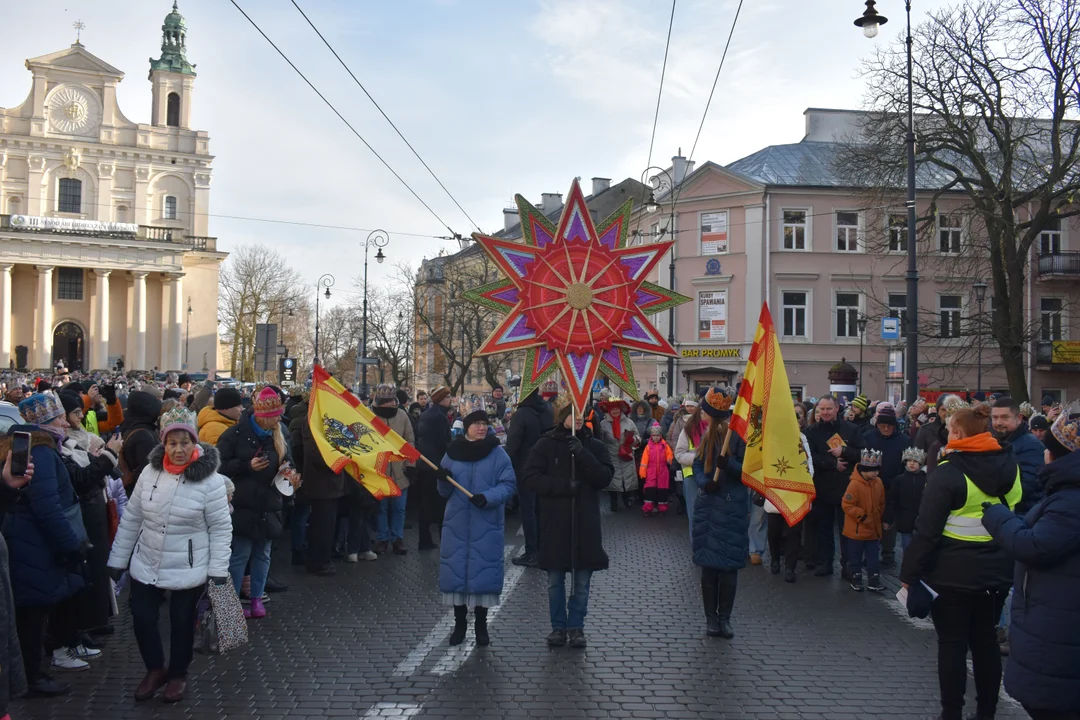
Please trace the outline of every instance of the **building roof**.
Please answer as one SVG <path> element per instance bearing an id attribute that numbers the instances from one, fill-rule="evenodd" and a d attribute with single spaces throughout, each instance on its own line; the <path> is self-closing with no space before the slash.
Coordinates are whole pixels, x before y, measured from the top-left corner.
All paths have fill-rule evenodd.
<path id="1" fill-rule="evenodd" d="M 162 55 L 158 60 L 150 58 L 151 72 L 162 71 L 196 76 L 195 65 L 187 61 L 186 54 L 186 24 L 183 16 L 179 13 L 177 2 L 174 0 L 172 11 L 166 16 L 162 26 Z"/>
<path id="2" fill-rule="evenodd" d="M 650 188 L 631 178 L 628 178 L 600 192 L 585 198 L 586 203 L 595 224 L 606 219 L 628 199 L 633 198 L 638 205 L 648 198 Z M 521 226 L 519 222 L 509 228 L 493 233 L 492 237 L 509 240 L 522 238 Z M 547 218 L 557 224 L 562 211 L 562 205 L 556 210 L 545 214 Z M 469 247 L 464 253 L 473 248 Z"/>

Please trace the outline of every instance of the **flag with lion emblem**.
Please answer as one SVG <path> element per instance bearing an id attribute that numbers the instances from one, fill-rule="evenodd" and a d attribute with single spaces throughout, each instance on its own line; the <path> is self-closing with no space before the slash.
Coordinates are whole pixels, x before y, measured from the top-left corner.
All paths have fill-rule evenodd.
<path id="1" fill-rule="evenodd" d="M 370 492 L 377 499 L 400 496 L 401 491 L 387 474 L 387 464 L 397 461 L 415 461 L 419 459 L 419 452 L 376 416 L 322 367 L 315 365 L 313 373 L 313 380 L 308 409 L 308 422 L 312 435 L 324 461 L 335 472 L 345 471 Z"/>
<path id="2" fill-rule="evenodd" d="M 743 483 L 764 496 L 778 509 L 791 527 L 806 515 L 815 496 L 815 490 L 803 444 L 778 339 L 768 307 L 764 302 L 730 425 L 732 429 L 747 443 L 741 472 Z"/>

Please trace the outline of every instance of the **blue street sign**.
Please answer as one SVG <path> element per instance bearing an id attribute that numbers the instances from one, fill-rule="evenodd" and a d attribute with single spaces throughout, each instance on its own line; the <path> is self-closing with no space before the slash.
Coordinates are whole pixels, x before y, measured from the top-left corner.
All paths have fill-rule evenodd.
<path id="1" fill-rule="evenodd" d="M 603 379 L 595 379 L 592 388 L 592 392 L 597 393 L 603 390 L 604 386 L 604 382 Z"/>
<path id="2" fill-rule="evenodd" d="M 883 340 L 896 340 L 900 339 L 900 319 L 893 317 L 882 317 L 881 336 Z"/>

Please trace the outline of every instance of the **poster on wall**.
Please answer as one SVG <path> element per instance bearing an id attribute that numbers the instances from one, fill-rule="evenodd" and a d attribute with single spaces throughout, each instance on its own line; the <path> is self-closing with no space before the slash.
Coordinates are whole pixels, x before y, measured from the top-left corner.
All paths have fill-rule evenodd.
<path id="1" fill-rule="evenodd" d="M 720 212 L 704 212 L 700 214 L 701 230 L 701 255 L 718 254 L 728 252 L 728 214 L 725 210 Z"/>
<path id="2" fill-rule="evenodd" d="M 698 296 L 699 310 L 698 314 L 699 324 L 699 340 L 727 340 L 726 330 L 727 310 L 726 298 L 727 290 L 716 291 L 700 292 Z"/>

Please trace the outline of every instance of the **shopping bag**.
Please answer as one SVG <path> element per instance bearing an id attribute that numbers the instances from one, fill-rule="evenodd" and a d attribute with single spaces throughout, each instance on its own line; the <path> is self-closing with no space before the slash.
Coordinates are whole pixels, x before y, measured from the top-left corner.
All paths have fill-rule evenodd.
<path id="1" fill-rule="evenodd" d="M 231 582 L 226 582 L 220 585 L 210 582 L 199 604 L 194 647 L 196 652 L 208 654 L 221 654 L 248 644 L 248 637 L 246 621 L 240 601 Z"/>

